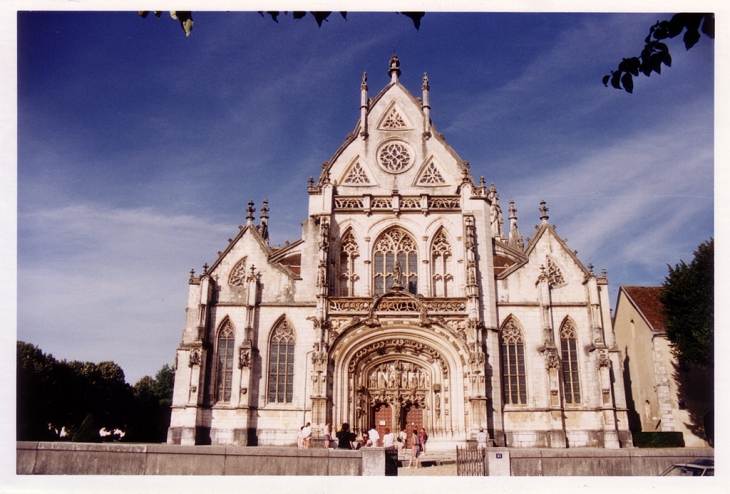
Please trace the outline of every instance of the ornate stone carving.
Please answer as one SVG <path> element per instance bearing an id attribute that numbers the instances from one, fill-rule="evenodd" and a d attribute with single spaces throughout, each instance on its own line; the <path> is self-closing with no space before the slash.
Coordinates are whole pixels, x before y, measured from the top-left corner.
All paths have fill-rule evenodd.
<path id="1" fill-rule="evenodd" d="M 383 122 L 381 128 L 389 130 L 404 130 L 408 128 L 404 120 L 398 111 L 394 108 L 392 108 Z"/>
<path id="2" fill-rule="evenodd" d="M 413 159 L 411 153 L 404 142 L 397 141 L 391 141 L 384 144 L 378 151 L 378 162 L 383 169 L 391 173 L 400 173 L 405 171 L 412 165 Z"/>
<path id="3" fill-rule="evenodd" d="M 335 200 L 335 209 L 363 209 L 364 205 L 363 204 L 363 199 L 359 198 L 348 198 L 337 197 Z"/>
<path id="4" fill-rule="evenodd" d="M 444 210 L 449 209 L 460 209 L 460 199 L 457 197 L 450 198 L 448 197 L 436 197 L 434 198 L 429 198 L 428 203 L 429 210 L 430 209 Z"/>
<path id="5" fill-rule="evenodd" d="M 432 161 L 425 169 L 422 173 L 417 183 L 419 185 L 435 185 L 446 184 L 445 180 L 438 169 Z"/>
<path id="6" fill-rule="evenodd" d="M 392 209 L 392 198 L 373 198 L 370 205 L 371 209 Z"/>
<path id="7" fill-rule="evenodd" d="M 560 359 L 557 352 L 556 348 L 549 348 L 544 351 L 545 363 L 547 369 L 560 369 Z"/>
<path id="8" fill-rule="evenodd" d="M 245 284 L 247 275 L 246 268 L 246 264 L 247 258 L 245 257 L 238 261 L 231 271 L 229 277 L 228 281 L 229 285 L 243 287 Z"/>
<path id="9" fill-rule="evenodd" d="M 547 272 L 548 282 L 551 287 L 559 287 L 563 286 L 567 283 L 564 278 L 560 269 L 553 259 L 546 255 Z"/>
<path id="10" fill-rule="evenodd" d="M 420 198 L 401 198 L 399 207 L 402 209 L 420 209 L 421 207 Z"/>
<path id="11" fill-rule="evenodd" d="M 610 368 L 611 364 L 611 361 L 609 357 L 607 349 L 598 349 L 596 355 L 596 361 L 598 368 L 605 367 Z"/>
<path id="12" fill-rule="evenodd" d="M 193 349 L 190 351 L 189 358 L 189 367 L 194 367 L 192 366 L 198 365 L 198 367 L 201 363 L 202 353 L 200 349 Z"/>
<path id="13" fill-rule="evenodd" d="M 352 184 L 356 185 L 363 184 L 370 184 L 370 181 L 367 175 L 358 162 L 352 168 L 348 176 L 344 179 L 343 184 Z"/>
<path id="14" fill-rule="evenodd" d="M 241 347 L 239 350 L 239 368 L 249 368 L 251 361 L 251 348 Z"/>

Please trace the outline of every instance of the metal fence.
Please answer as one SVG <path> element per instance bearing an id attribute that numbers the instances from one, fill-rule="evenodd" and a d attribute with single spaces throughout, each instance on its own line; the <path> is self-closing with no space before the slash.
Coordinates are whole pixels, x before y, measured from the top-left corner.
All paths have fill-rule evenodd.
<path id="1" fill-rule="evenodd" d="M 385 476 L 398 476 L 398 468 L 400 464 L 398 454 L 398 448 L 394 446 L 385 448 Z"/>
<path id="2" fill-rule="evenodd" d="M 459 448 L 457 445 L 456 450 L 456 454 L 457 476 L 486 476 L 485 452 L 483 449 L 467 448 Z"/>

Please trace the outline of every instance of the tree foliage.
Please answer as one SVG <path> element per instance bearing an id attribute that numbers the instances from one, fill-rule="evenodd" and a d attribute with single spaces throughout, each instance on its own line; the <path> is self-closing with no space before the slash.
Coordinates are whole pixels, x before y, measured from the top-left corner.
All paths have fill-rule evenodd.
<path id="1" fill-rule="evenodd" d="M 190 36 L 193 26 L 192 11 L 170 11 L 171 18 L 178 20 L 186 36 Z M 416 30 L 419 30 L 421 21 L 426 12 L 395 12 L 401 14 L 409 18 L 413 23 Z M 320 28 L 323 22 L 327 21 L 332 12 L 328 11 L 311 11 L 309 13 L 314 19 Z M 274 22 L 278 23 L 278 19 L 282 12 L 278 11 L 257 12 L 263 17 L 268 14 Z M 292 17 L 295 21 L 306 17 L 309 12 L 303 11 L 292 11 Z M 144 18 L 148 17 L 150 11 L 138 11 L 138 15 Z M 159 19 L 163 11 L 153 11 L 154 16 Z M 347 20 L 347 11 L 339 12 L 343 19 Z M 283 13 L 286 17 L 289 13 L 285 11 Z"/>
<path id="2" fill-rule="evenodd" d="M 114 362 L 103 362 L 99 363 L 58 360 L 31 344 L 17 341 L 17 429 L 16 436 L 18 440 L 58 440 L 65 429 L 66 439 L 83 440 L 100 440 L 98 433 L 101 428 L 111 431 L 118 429 L 124 432 L 133 432 L 127 440 L 154 442 L 164 441 L 169 421 L 174 371 L 167 364 L 158 372 L 155 379 L 148 377 L 139 380 L 149 384 L 150 392 L 148 397 L 136 389 L 139 383 L 133 387 L 126 383 L 123 370 Z"/>
<path id="3" fill-rule="evenodd" d="M 665 279 L 660 292 L 660 297 L 666 322 L 667 337 L 672 343 L 674 353 L 679 360 L 701 364 L 710 364 L 714 362 L 714 240 L 710 239 L 699 246 L 695 252 L 693 260 L 687 265 L 683 260 L 673 268 L 669 266 L 669 274 Z"/>
<path id="4" fill-rule="evenodd" d="M 603 83 L 607 87 L 610 81 L 611 86 L 617 89 L 622 89 L 629 93 L 633 92 L 634 83 L 633 78 L 641 73 L 648 77 L 654 72 L 661 75 L 661 65 L 671 67 L 672 59 L 667 45 L 661 41 L 675 37 L 684 32 L 683 41 L 687 51 L 699 41 L 702 33 L 714 40 L 715 23 L 714 14 L 710 13 L 680 13 L 675 15 L 669 20 L 658 21 L 650 29 L 649 35 L 645 39 L 645 46 L 639 57 L 624 58 L 619 64 L 617 70 L 611 71 L 609 75 L 603 76 Z"/>

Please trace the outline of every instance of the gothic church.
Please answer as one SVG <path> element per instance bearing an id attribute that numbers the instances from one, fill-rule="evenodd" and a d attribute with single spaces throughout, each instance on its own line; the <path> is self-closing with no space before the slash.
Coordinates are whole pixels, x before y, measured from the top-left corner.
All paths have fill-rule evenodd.
<path id="1" fill-rule="evenodd" d="M 550 223 L 543 200 L 541 221 L 532 239 L 519 234 L 514 203 L 509 202 L 509 233 L 505 231 L 496 189 L 474 181 L 469 167 L 445 141 L 430 121 L 429 83 L 425 73 L 419 99 L 399 83 L 400 63 L 394 54 L 389 64 L 390 83 L 371 99 L 365 74 L 361 85 L 360 118 L 354 130 L 308 186 L 309 208 L 300 239 L 281 247 L 269 246 L 267 203 L 261 207 L 258 225 L 250 202 L 246 224 L 199 276 L 191 272 L 185 330 L 177 354 L 169 444 L 294 445 L 299 428 L 309 420 L 317 438 L 328 421 L 335 428 L 347 421 L 356 431 L 375 425 L 378 429 L 427 428 L 430 450 L 464 445 L 483 426 L 498 445 L 512 447 L 626 447 L 631 445 L 620 360 L 611 322 L 606 275 L 583 265 Z"/>

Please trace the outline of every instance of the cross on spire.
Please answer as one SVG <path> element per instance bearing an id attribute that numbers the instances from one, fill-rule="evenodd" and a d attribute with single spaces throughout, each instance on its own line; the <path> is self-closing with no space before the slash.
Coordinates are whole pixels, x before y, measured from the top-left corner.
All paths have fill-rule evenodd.
<path id="1" fill-rule="evenodd" d="M 251 199 L 248 203 L 248 206 L 246 210 L 247 212 L 247 217 L 246 215 L 247 223 L 249 225 L 253 224 L 254 217 L 253 214 L 256 210 L 257 209 L 253 207 L 254 203 Z"/>
<path id="2" fill-rule="evenodd" d="M 540 203 L 541 206 L 539 210 L 542 214 L 540 218 L 541 219 L 543 223 L 547 223 L 549 217 L 546 213 L 550 210 L 546 207 L 546 202 L 547 201 L 543 200 Z"/>

